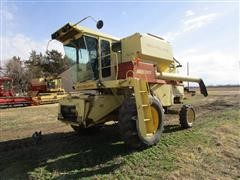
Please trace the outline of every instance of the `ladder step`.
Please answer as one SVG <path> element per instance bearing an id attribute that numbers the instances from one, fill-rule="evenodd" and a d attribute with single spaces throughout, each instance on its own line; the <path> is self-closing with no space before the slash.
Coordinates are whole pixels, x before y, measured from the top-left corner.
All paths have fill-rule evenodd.
<path id="1" fill-rule="evenodd" d="M 152 120 L 150 119 L 144 119 L 144 122 Z"/>
<path id="2" fill-rule="evenodd" d="M 142 107 L 148 107 L 150 105 L 146 104 L 143 104 Z"/>
<path id="3" fill-rule="evenodd" d="M 147 91 L 138 91 L 141 93 L 147 93 Z"/>
<path id="4" fill-rule="evenodd" d="M 154 134 L 151 133 L 146 134 L 147 137 L 150 137 Z"/>

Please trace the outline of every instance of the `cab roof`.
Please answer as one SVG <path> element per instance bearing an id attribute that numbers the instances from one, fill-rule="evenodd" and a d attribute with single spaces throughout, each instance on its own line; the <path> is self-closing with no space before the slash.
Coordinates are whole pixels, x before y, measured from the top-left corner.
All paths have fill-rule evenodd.
<path id="1" fill-rule="evenodd" d="M 67 23 L 66 25 L 61 28 L 51 35 L 52 39 L 55 39 L 63 43 L 64 45 L 69 39 L 73 39 L 71 38 L 78 36 L 82 34 L 86 34 L 92 36 L 97 36 L 103 38 L 104 38 L 115 41 L 119 41 L 121 39 L 98 31 L 96 31 L 86 27 L 75 25 L 71 23 Z"/>

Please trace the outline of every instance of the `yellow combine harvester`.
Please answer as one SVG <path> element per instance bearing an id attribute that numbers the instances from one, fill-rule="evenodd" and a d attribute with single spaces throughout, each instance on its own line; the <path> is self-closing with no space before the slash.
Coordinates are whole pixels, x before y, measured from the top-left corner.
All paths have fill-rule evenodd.
<path id="1" fill-rule="evenodd" d="M 66 72 L 71 75 L 75 92 L 60 101 L 58 119 L 63 122 L 71 125 L 74 130 L 78 132 L 87 131 L 99 125 L 108 121 L 117 120 L 123 139 L 128 146 L 133 148 L 146 147 L 156 144 L 159 140 L 164 127 L 164 110 L 173 105 L 183 103 L 184 91 L 183 81 L 194 82 L 199 83 L 201 92 L 205 96 L 209 95 L 203 82 L 200 78 L 179 75 L 176 70 L 179 66 L 178 62 L 174 59 L 171 46 L 167 41 L 160 37 L 150 34 L 144 34 L 136 33 L 132 35 L 121 39 L 77 25 L 68 23 L 53 34 L 51 38 L 60 41 L 64 46 L 66 55 L 73 66 Z M 190 128 L 195 118 L 195 113 L 192 105 L 184 105 L 180 111 L 180 123 L 183 128 Z M 101 29 L 103 22 L 98 20 L 97 27 Z"/>
<path id="2" fill-rule="evenodd" d="M 29 89 L 28 94 L 32 97 L 32 101 L 34 105 L 46 104 L 55 103 L 59 102 L 60 99 L 67 96 L 67 92 L 66 94 L 65 91 L 61 86 L 61 78 L 57 78 L 50 77 L 46 78 L 39 78 L 33 79 L 31 80 Z"/>

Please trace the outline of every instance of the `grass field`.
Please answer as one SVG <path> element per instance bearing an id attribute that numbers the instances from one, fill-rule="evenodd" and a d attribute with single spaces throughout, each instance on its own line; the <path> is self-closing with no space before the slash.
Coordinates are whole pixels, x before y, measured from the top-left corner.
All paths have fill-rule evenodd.
<path id="1" fill-rule="evenodd" d="M 107 125 L 95 134 L 91 135 L 80 136 L 75 133 L 67 126 L 57 121 L 57 104 L 33 107 L 6 109 L 0 109 L 1 126 L 0 159 L 0 179 L 77 179 L 81 178 L 92 179 L 189 179 L 240 179 L 240 110 L 240 88 L 229 88 L 219 89 L 211 88 L 207 98 L 197 95 L 190 99 L 186 99 L 186 103 L 192 103 L 196 109 L 197 119 L 192 129 L 183 130 L 179 127 L 177 114 L 166 114 L 165 129 L 161 139 L 157 145 L 142 151 L 130 151 L 126 149 L 119 135 L 117 124 Z M 36 146 L 31 137 L 34 132 L 42 130 L 43 136 L 43 140 Z M 172 109 L 176 110 L 180 107 L 177 106 Z"/>

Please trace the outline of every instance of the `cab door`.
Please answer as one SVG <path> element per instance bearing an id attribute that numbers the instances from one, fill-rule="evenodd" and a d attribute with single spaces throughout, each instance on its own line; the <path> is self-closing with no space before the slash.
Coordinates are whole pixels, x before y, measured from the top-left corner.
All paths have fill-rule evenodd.
<path id="1" fill-rule="evenodd" d="M 111 77 L 111 54 L 110 45 L 110 41 L 104 39 L 100 39 L 100 58 L 101 68 L 100 72 L 101 70 L 101 75 L 102 79 L 108 78 Z"/>

